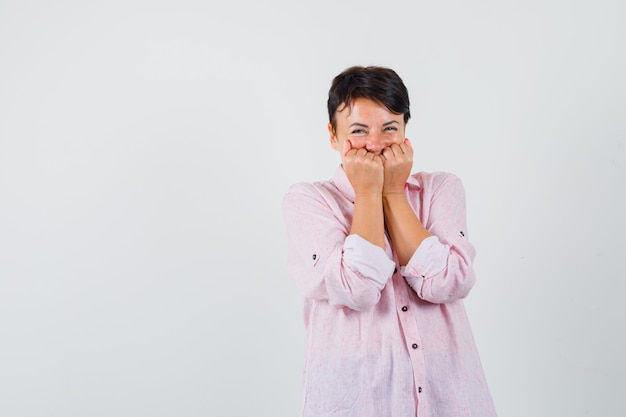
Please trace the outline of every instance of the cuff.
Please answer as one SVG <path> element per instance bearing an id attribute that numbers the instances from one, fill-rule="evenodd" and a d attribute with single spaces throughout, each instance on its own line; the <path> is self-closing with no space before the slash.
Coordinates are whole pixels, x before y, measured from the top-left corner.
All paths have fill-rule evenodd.
<path id="1" fill-rule="evenodd" d="M 415 277 L 428 278 L 433 276 L 444 270 L 447 265 L 447 261 L 449 253 L 450 246 L 446 244 L 441 243 L 439 239 L 435 236 L 430 236 L 422 241 L 409 261 L 406 266 L 400 268 L 401 274 L 406 277 Z"/>
<path id="2" fill-rule="evenodd" d="M 343 260 L 344 264 L 357 273 L 367 277 L 379 283 L 381 287 L 385 285 L 389 278 L 393 273 L 395 266 L 395 262 L 388 258 L 384 250 L 356 234 L 352 234 L 347 237 L 344 243 L 343 250 Z"/>

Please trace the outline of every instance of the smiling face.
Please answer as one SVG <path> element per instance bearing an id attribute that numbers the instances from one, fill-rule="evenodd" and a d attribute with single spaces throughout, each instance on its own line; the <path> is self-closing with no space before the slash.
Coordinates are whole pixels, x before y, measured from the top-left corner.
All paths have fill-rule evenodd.
<path id="1" fill-rule="evenodd" d="M 350 140 L 352 147 L 358 149 L 363 148 L 379 156 L 383 149 L 394 144 L 401 144 L 405 138 L 405 129 L 406 125 L 403 114 L 395 114 L 391 112 L 383 105 L 367 98 L 358 98 L 353 100 L 350 106 L 341 106 L 336 113 L 336 129 L 329 123 L 328 128 L 330 135 L 331 146 L 342 155 L 345 140 Z"/>

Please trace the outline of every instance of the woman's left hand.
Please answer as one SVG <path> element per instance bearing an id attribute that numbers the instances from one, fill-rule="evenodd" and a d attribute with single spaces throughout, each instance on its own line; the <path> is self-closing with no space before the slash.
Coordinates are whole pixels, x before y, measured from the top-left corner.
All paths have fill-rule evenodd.
<path id="1" fill-rule="evenodd" d="M 390 194 L 403 194 L 405 184 L 411 172 L 413 160 L 413 149 L 410 143 L 409 139 L 405 139 L 403 143 L 391 145 L 383 150 L 382 155 L 384 170 L 384 174 L 383 195 Z"/>

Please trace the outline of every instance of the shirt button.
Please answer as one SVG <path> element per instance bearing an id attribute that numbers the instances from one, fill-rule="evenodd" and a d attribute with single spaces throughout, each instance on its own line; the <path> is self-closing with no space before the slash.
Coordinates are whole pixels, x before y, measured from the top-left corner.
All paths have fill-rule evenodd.
<path id="1" fill-rule="evenodd" d="M 414 343 L 413 345 L 412 343 L 412 348 L 415 349 L 419 348 L 418 347 L 418 344 Z"/>
<path id="2" fill-rule="evenodd" d="M 422 391 L 422 387 L 418 387 L 418 393 L 421 393 Z"/>
<path id="3" fill-rule="evenodd" d="M 408 307 L 407 306 L 403 306 L 402 309 L 402 311 L 406 312 L 408 309 Z"/>

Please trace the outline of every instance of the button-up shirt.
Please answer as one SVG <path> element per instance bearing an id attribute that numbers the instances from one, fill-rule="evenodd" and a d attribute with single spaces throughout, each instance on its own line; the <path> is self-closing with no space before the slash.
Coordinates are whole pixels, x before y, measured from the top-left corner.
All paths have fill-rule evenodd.
<path id="1" fill-rule="evenodd" d="M 350 232 L 354 205 L 354 191 L 341 166 L 331 180 L 311 183 L 298 183 L 291 186 L 282 200 L 288 240 L 288 270 L 303 295 L 303 311 L 306 334 L 302 417 L 492 417 L 496 414 L 462 299 L 467 296 L 475 281 L 472 264 L 476 252 L 467 237 L 464 187 L 456 176 L 444 172 L 412 174 L 406 183 L 405 193 L 414 211 L 431 235 L 420 244 L 406 266 L 400 266 L 388 235 L 383 249 Z"/>

